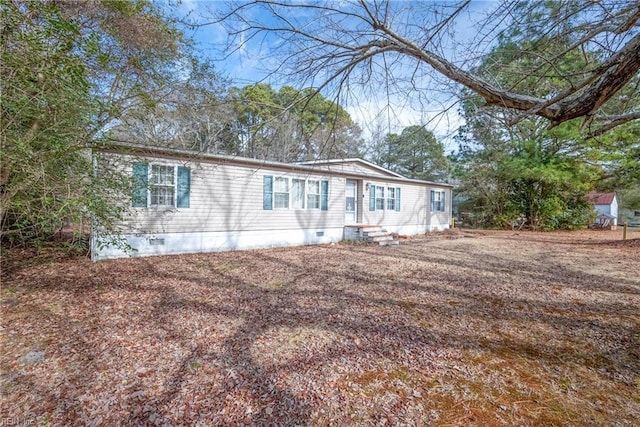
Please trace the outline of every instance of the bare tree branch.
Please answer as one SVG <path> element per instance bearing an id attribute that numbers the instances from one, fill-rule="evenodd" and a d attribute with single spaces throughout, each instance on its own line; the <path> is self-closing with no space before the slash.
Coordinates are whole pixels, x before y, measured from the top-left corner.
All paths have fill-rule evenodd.
<path id="1" fill-rule="evenodd" d="M 221 16 L 220 21 L 236 34 L 243 34 L 248 38 L 261 34 L 281 41 L 273 55 L 286 58 L 287 77 L 318 82 L 314 87 L 339 89 L 362 72 L 361 84 L 372 85 L 376 81 L 386 85 L 396 86 L 408 95 L 417 91 L 417 78 L 441 78 L 464 86 L 483 98 L 487 104 L 521 112 L 514 121 L 535 115 L 547 119 L 551 128 L 572 119 L 584 117 L 586 127 L 609 101 L 640 72 L 640 3 L 609 0 L 580 3 L 561 3 L 555 16 L 541 16 L 527 35 L 543 42 L 563 41 L 565 47 L 539 59 L 530 72 L 542 80 L 557 78 L 564 82 L 558 90 L 543 98 L 521 90 L 516 86 L 505 88 L 481 75 L 476 68 L 477 62 L 470 56 L 458 61 L 444 44 L 456 42 L 455 38 L 445 36 L 464 12 L 470 12 L 472 2 L 467 0 L 452 4 L 397 3 L 382 1 L 373 3 L 360 0 L 340 4 L 339 8 L 332 2 L 287 2 L 264 0 L 256 0 L 244 4 Z M 490 15 L 485 25 L 498 31 L 506 31 L 510 22 L 517 26 L 523 12 L 518 6 L 529 7 L 527 3 L 499 4 Z M 581 75 L 564 74 L 556 65 L 573 52 L 581 52 L 588 66 Z M 481 46 L 470 43 L 467 51 L 471 55 L 482 54 Z M 478 36 L 487 49 L 491 49 L 492 41 L 485 34 Z M 598 57 L 598 61 L 590 61 L 587 52 Z M 533 50 L 523 55 L 537 55 Z M 600 129 L 611 129 L 616 126 L 605 126 Z"/>
<path id="2" fill-rule="evenodd" d="M 603 125 L 594 131 L 590 132 L 586 137 L 587 139 L 594 138 L 600 136 L 614 128 L 632 121 L 640 119 L 640 112 L 635 112 L 631 113 L 621 115 L 601 117 L 608 122 L 604 125 Z"/>

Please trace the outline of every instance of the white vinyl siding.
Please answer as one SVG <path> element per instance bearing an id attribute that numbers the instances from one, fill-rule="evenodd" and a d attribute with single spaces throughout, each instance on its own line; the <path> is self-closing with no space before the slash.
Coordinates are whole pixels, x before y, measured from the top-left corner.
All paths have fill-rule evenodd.
<path id="1" fill-rule="evenodd" d="M 327 176 L 323 170 L 315 174 L 293 174 L 286 176 L 290 172 L 273 168 L 224 164 L 194 160 L 189 162 L 155 158 L 148 158 L 149 170 L 151 164 L 184 165 L 191 169 L 190 202 L 190 209 L 170 208 L 134 209 L 120 225 L 122 231 L 153 233 L 173 233 L 281 230 L 342 227 L 344 223 L 344 178 Z M 305 209 L 301 210 L 293 209 L 288 198 L 283 204 L 289 203 L 289 209 L 275 207 L 275 197 L 271 200 L 272 210 L 264 210 L 265 175 L 272 177 L 272 197 L 276 188 L 276 178 L 283 178 L 282 186 L 286 180 L 290 184 L 293 179 L 303 179 L 310 183 L 308 188 L 320 188 L 321 195 L 308 193 Z M 132 165 L 141 160 L 130 156 L 121 156 L 128 163 L 122 171 L 132 175 Z M 323 183 L 327 191 L 322 195 Z M 307 200 L 315 200 L 313 204 Z"/>
<path id="2" fill-rule="evenodd" d="M 400 187 L 394 182 L 370 182 L 368 192 L 365 199 L 369 201 L 369 209 L 362 210 L 363 215 L 361 221 L 366 224 L 377 225 L 384 226 L 388 231 L 405 230 L 410 229 L 423 232 L 427 230 L 429 223 L 428 189 L 424 185 L 408 183 L 402 183 Z M 378 192 L 381 187 L 386 190 L 385 197 L 384 209 L 377 209 L 374 202 L 377 198 Z M 389 198 L 393 193 L 393 210 L 389 205 Z M 371 194 L 372 190 L 375 192 L 372 201 Z M 387 190 L 393 189 L 392 194 Z M 373 204 L 375 209 L 370 209 Z"/>
<path id="3" fill-rule="evenodd" d="M 151 164 L 161 164 L 190 170 L 190 208 L 184 209 L 173 207 L 148 209 L 134 208 L 120 225 L 122 231 L 136 233 L 182 233 L 278 231 L 309 229 L 318 230 L 343 227 L 345 222 L 345 177 L 331 176 L 320 170 L 316 173 L 295 171 L 266 166 L 234 164 L 203 160 L 178 158 L 141 157 L 111 155 L 118 158 L 123 172 L 133 176 L 133 164 L 140 162 L 148 164 L 149 185 Z M 387 226 L 390 231 L 402 228 L 420 230 L 447 226 L 449 222 L 449 202 L 446 203 L 446 211 L 430 213 L 430 190 L 441 188 L 414 183 L 366 179 L 358 183 L 362 191 L 357 199 L 360 213 L 358 221 L 367 224 Z M 293 179 L 306 180 L 305 209 L 293 209 L 289 198 L 289 209 L 275 209 L 275 199 L 268 200 L 272 208 L 265 208 L 265 187 L 273 198 L 277 177 L 288 181 L 287 190 L 291 198 L 290 184 Z M 401 185 L 401 211 L 386 210 L 374 211 L 369 210 L 369 193 L 376 186 L 389 187 Z M 179 205 L 180 184 L 174 197 Z M 322 194 L 323 183 L 327 186 L 326 196 Z M 122 198 L 123 202 L 131 205 L 131 199 Z M 327 210 L 320 210 L 317 203 L 322 207 L 326 202 Z M 270 185 L 265 185 L 266 177 L 270 177 Z M 143 204 L 148 207 L 150 196 Z M 450 197 L 450 190 L 446 189 L 446 197 Z M 110 167 L 109 163 L 105 162 L 103 167 Z M 177 170 L 178 182 L 181 174 Z M 322 192 L 319 197 L 318 186 Z"/>

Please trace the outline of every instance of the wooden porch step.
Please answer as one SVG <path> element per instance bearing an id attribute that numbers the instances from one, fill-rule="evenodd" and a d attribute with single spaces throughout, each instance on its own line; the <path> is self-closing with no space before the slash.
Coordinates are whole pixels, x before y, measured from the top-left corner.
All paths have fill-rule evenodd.
<path id="1" fill-rule="evenodd" d="M 373 243 L 377 243 L 382 246 L 399 244 L 393 234 L 380 226 L 363 224 L 354 225 L 346 226 L 345 228 L 357 229 L 357 233 L 350 235 L 356 240 L 360 240 Z"/>

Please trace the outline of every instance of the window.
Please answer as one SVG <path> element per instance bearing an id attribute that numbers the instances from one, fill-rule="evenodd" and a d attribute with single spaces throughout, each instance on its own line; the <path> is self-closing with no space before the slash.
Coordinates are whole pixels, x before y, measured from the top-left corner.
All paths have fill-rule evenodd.
<path id="1" fill-rule="evenodd" d="M 132 203 L 134 207 L 171 207 L 186 208 L 190 207 L 190 181 L 191 177 L 189 168 L 182 166 L 155 164 L 150 165 L 145 162 L 135 162 L 132 167 L 133 175 L 133 186 Z"/>
<path id="2" fill-rule="evenodd" d="M 396 197 L 395 188 L 391 187 L 387 187 L 387 209 L 390 210 L 396 210 L 395 204 L 396 200 L 395 199 Z"/>
<path id="3" fill-rule="evenodd" d="M 445 212 L 445 190 L 431 190 L 431 212 Z"/>
<path id="4" fill-rule="evenodd" d="M 289 187 L 288 178 L 276 177 L 275 182 L 273 194 L 274 194 L 274 209 L 289 209 Z"/>
<path id="5" fill-rule="evenodd" d="M 175 186 L 175 166 L 159 165 L 151 165 L 150 188 L 150 206 L 174 206 Z"/>
<path id="6" fill-rule="evenodd" d="M 275 177 L 266 174 L 263 178 L 263 210 L 282 209 L 313 209 L 328 210 L 328 201 L 329 181 L 325 180 L 307 180 L 299 178 Z"/>
<path id="7" fill-rule="evenodd" d="M 375 189 L 375 209 L 378 210 L 384 210 L 384 204 L 385 199 L 384 192 L 384 187 L 380 186 L 376 186 Z"/>
<path id="8" fill-rule="evenodd" d="M 299 179 L 293 179 L 292 182 L 291 194 L 292 202 L 292 208 L 297 209 L 304 209 L 305 205 L 305 180 Z"/>
<path id="9" fill-rule="evenodd" d="M 391 210 L 400 211 L 400 199 L 401 187 L 387 187 L 386 189 L 387 193 L 385 198 L 385 187 L 367 184 L 369 192 L 369 211 L 384 210 Z"/>
<path id="10" fill-rule="evenodd" d="M 320 202 L 321 196 L 320 185 L 320 181 L 314 180 L 308 180 L 307 183 L 307 209 L 320 209 Z"/>
<path id="11" fill-rule="evenodd" d="M 390 210 L 400 211 L 401 187 L 388 187 L 387 204 L 387 209 Z"/>

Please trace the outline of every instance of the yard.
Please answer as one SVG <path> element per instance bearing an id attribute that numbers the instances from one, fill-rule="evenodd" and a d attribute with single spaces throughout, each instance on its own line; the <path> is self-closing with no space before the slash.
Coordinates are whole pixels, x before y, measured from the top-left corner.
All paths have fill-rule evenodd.
<path id="1" fill-rule="evenodd" d="M 0 425 L 404 425 L 637 425 L 640 414 L 640 239 L 621 242 L 621 230 L 556 233 L 462 231 L 433 234 L 403 241 L 397 248 L 352 244 L 91 262 L 85 258 L 4 258 L 1 300 L 1 396 Z"/>

